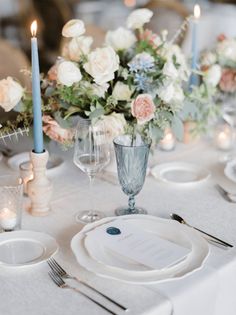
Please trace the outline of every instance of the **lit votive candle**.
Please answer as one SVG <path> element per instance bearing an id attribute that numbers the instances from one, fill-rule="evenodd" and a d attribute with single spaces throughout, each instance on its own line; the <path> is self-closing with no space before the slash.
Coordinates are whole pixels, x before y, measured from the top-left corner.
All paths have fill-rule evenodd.
<path id="1" fill-rule="evenodd" d="M 24 162 L 20 164 L 19 169 L 20 167 L 20 175 L 23 180 L 23 191 L 25 195 L 28 195 L 28 191 L 27 186 L 28 182 L 33 179 L 33 171 L 31 162 L 27 161 L 29 162 Z"/>
<path id="2" fill-rule="evenodd" d="M 216 133 L 215 142 L 217 147 L 222 150 L 229 150 L 232 148 L 233 142 L 233 136 L 232 131 L 230 127 L 226 125 Z"/>
<path id="3" fill-rule="evenodd" d="M 176 141 L 175 137 L 173 133 L 169 128 L 168 131 L 167 129 L 163 138 L 159 143 L 159 146 L 162 150 L 166 151 L 170 151 L 174 149 Z"/>
<path id="4" fill-rule="evenodd" d="M 15 227 L 17 223 L 17 216 L 15 212 L 7 208 L 3 208 L 0 213 L 0 225 L 3 230 L 8 231 L 13 230 Z"/>

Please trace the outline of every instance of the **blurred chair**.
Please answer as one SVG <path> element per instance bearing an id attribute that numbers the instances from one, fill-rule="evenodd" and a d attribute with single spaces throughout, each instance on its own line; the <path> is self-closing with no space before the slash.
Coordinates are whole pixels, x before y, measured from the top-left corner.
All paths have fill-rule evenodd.
<path id="1" fill-rule="evenodd" d="M 96 25 L 91 24 L 87 24 L 89 25 L 86 25 L 86 35 L 94 37 L 93 38 L 93 48 L 100 47 L 104 44 L 105 38 L 105 34 L 106 34 L 105 30 L 104 30 Z"/>
<path id="2" fill-rule="evenodd" d="M 30 66 L 29 62 L 25 54 L 19 49 L 12 46 L 11 44 L 4 40 L 0 39 L 0 61 L 1 59 L 0 68 L 0 79 L 4 79 L 8 76 L 12 76 L 13 78 L 18 80 L 24 88 L 25 87 L 31 90 L 31 80 L 29 75 L 25 75 L 21 70 L 29 70 Z M 6 120 L 15 118 L 16 113 L 12 111 L 7 113 L 0 109 L 0 122 L 4 122 Z"/>
<path id="3" fill-rule="evenodd" d="M 7 76 L 11 76 L 19 81 L 22 85 L 23 86 L 29 88 L 31 87 L 31 81 L 29 76 L 24 74 L 21 70 L 30 70 L 30 65 L 28 60 L 25 54 L 18 48 L 13 47 L 12 45 L 5 40 L 0 39 L 0 61 L 1 59 L 0 68 L 0 79 L 6 78 Z"/>
<path id="4" fill-rule="evenodd" d="M 150 0 L 144 7 L 149 9 L 153 11 L 154 15 L 147 27 L 154 31 L 155 33 L 159 33 L 160 31 L 165 29 L 168 30 L 168 39 L 171 39 L 180 26 L 184 20 L 189 14 L 189 12 L 185 5 L 178 0 Z M 183 40 L 183 37 L 179 39 L 178 44 L 181 44 Z"/>

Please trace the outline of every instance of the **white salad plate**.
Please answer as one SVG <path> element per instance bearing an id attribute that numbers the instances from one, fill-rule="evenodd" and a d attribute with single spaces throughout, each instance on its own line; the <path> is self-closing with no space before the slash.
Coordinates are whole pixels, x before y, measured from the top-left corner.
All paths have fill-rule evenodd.
<path id="1" fill-rule="evenodd" d="M 156 166 L 152 168 L 151 173 L 155 178 L 159 180 L 164 182 L 182 186 L 188 186 L 194 184 L 201 183 L 207 180 L 211 175 L 209 171 L 208 170 L 191 163 L 177 162 L 172 162 L 168 163 L 164 163 Z"/>
<path id="2" fill-rule="evenodd" d="M 33 231 L 20 230 L 18 231 L 6 232 L 0 234 L 0 266 L 15 267 L 19 267 L 35 265 L 43 262 L 55 255 L 58 250 L 58 245 L 55 239 L 49 235 L 44 233 Z"/>
<path id="3" fill-rule="evenodd" d="M 226 163 L 226 165 L 224 169 L 224 173 L 227 178 L 232 181 L 236 183 L 236 159 L 234 159 Z"/>
<path id="4" fill-rule="evenodd" d="M 180 278 L 186 276 L 202 267 L 204 262 L 208 255 L 209 251 L 207 242 L 196 232 L 189 228 L 174 221 L 159 218 L 147 215 L 120 216 L 118 220 L 131 220 L 134 225 L 138 228 L 145 230 L 145 232 L 154 233 L 163 238 L 189 249 L 191 251 L 184 258 L 177 263 L 161 269 L 152 269 L 145 267 L 118 254 L 114 251 L 108 250 L 102 246 L 102 240 L 92 242 L 87 235 L 88 232 L 109 222 L 114 224 L 118 217 L 110 218 L 105 218 L 97 222 L 86 225 L 78 234 L 74 236 L 71 242 L 71 248 L 76 257 L 78 263 L 86 269 L 96 274 L 107 278 L 119 280 L 125 282 L 136 284 L 147 284 L 161 282 Z"/>
<path id="5" fill-rule="evenodd" d="M 7 163 L 10 168 L 15 171 L 18 171 L 21 163 L 27 162 L 30 160 L 29 153 L 30 152 L 24 152 L 17 154 L 8 159 Z M 52 154 L 51 156 L 50 154 L 49 160 L 47 164 L 47 173 L 50 174 L 58 171 L 63 165 L 65 161 L 64 162 L 63 158 Z"/>

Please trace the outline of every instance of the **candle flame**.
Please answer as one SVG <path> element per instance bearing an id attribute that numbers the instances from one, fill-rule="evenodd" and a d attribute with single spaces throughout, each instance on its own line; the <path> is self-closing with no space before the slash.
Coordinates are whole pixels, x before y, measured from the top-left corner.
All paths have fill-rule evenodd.
<path id="1" fill-rule="evenodd" d="M 34 20 L 31 25 L 31 33 L 33 37 L 35 37 L 37 33 L 37 22 L 38 21 Z"/>
<path id="2" fill-rule="evenodd" d="M 124 2 L 125 6 L 130 7 L 134 7 L 136 4 L 136 0 L 124 0 Z"/>
<path id="3" fill-rule="evenodd" d="M 194 17 L 197 19 L 199 19 L 201 15 L 201 10 L 199 5 L 197 3 L 194 7 Z"/>

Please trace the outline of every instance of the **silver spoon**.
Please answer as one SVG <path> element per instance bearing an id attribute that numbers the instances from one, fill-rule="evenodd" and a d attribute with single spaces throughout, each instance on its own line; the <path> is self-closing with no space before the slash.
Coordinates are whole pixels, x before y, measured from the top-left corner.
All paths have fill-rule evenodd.
<path id="1" fill-rule="evenodd" d="M 227 247 L 232 247 L 234 246 L 216 237 L 201 230 L 193 226 L 192 226 L 189 224 L 180 216 L 177 214 L 173 213 L 169 215 L 171 216 L 170 217 L 174 220 L 178 221 L 179 223 L 184 224 L 192 228 L 193 228 L 201 233 L 204 233 L 202 234 L 206 235 L 219 244 L 223 245 Z"/>

